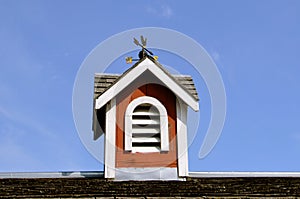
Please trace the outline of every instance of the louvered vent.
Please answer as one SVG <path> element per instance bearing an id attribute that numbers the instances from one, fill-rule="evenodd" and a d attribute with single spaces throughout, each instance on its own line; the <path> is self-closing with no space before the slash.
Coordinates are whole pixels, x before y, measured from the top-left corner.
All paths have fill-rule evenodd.
<path id="1" fill-rule="evenodd" d="M 160 116 L 159 112 L 156 107 L 151 105 L 152 104 L 145 103 L 141 104 L 135 108 L 132 114 L 132 151 L 135 152 L 159 152 L 161 147 L 160 132 Z"/>

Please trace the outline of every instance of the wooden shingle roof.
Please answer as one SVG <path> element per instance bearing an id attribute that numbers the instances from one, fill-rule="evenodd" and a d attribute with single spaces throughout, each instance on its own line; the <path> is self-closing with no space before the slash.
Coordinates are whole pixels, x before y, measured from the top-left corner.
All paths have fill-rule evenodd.
<path id="1" fill-rule="evenodd" d="M 192 80 L 191 77 L 185 76 L 181 76 L 181 83 L 172 75 L 158 62 L 154 58 L 150 56 L 145 56 L 138 61 L 121 75 L 116 78 L 115 81 L 110 84 L 106 84 L 109 83 L 105 78 L 105 83 L 99 86 L 103 89 L 100 94 L 95 100 L 95 104 L 94 105 L 95 109 L 99 109 L 117 95 L 130 84 L 143 75 L 149 73 L 146 77 L 150 77 L 150 79 L 153 74 L 153 78 L 157 78 L 157 81 L 161 81 L 161 83 L 167 87 L 178 97 L 186 104 L 191 107 L 195 111 L 199 111 L 199 100 L 193 81 L 184 81 L 187 80 Z M 186 83 L 189 82 L 185 88 L 184 83 Z M 108 81 L 113 81 L 110 77 Z M 101 87 L 102 86 L 108 86 L 106 87 Z"/>
<path id="2" fill-rule="evenodd" d="M 107 90 L 110 86 L 114 84 L 121 75 L 117 74 L 104 74 L 96 73 L 94 79 L 94 100 Z M 174 79 L 188 91 L 195 99 L 199 100 L 199 99 L 193 80 L 191 76 L 187 75 L 172 75 Z"/>
<path id="3" fill-rule="evenodd" d="M 227 178 L 187 178 L 187 181 L 126 181 L 116 182 L 107 180 L 103 178 L 20 178 L 16 179 L 14 178 L 0 179 L 0 198 L 89 198 L 87 199 L 104 198 L 158 198 L 162 197 L 167 198 L 180 198 L 184 197 L 197 198 L 262 198 L 270 197 L 274 198 L 283 197 L 295 198 L 300 196 L 300 177 L 229 177 Z"/>

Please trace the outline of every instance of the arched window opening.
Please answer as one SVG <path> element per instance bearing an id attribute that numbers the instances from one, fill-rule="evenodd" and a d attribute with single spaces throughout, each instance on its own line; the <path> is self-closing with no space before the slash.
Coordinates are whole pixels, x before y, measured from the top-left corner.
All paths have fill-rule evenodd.
<path id="1" fill-rule="evenodd" d="M 160 116 L 158 111 L 155 107 L 150 104 L 146 103 L 142 104 L 141 104 L 135 108 L 132 114 L 132 150 L 135 151 L 141 152 L 154 151 L 160 151 L 160 144 L 161 146 L 160 137 Z"/>
<path id="2" fill-rule="evenodd" d="M 151 97 L 146 96 L 135 99 L 131 102 L 127 108 L 125 118 L 125 150 L 135 152 L 142 152 L 144 153 L 149 152 L 153 152 L 168 151 L 169 148 L 168 143 L 168 128 L 167 113 L 165 108 L 159 101 Z"/>

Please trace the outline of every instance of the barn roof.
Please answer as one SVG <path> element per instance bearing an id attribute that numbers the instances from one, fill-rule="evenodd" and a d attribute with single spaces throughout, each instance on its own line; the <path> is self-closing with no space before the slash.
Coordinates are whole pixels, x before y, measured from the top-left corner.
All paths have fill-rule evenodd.
<path id="1" fill-rule="evenodd" d="M 108 180 L 102 177 L 66 177 L 60 178 L 47 177 L 39 178 L 0 178 L 0 198 L 87 198 L 92 199 L 105 197 L 112 198 L 132 198 L 157 198 L 161 197 L 170 198 L 180 198 L 185 197 L 198 198 L 230 198 L 253 197 L 257 198 L 266 197 L 298 197 L 300 194 L 300 177 L 285 177 L 275 176 L 255 177 L 251 176 L 237 177 L 189 177 L 184 181 L 124 181 L 118 182 Z"/>

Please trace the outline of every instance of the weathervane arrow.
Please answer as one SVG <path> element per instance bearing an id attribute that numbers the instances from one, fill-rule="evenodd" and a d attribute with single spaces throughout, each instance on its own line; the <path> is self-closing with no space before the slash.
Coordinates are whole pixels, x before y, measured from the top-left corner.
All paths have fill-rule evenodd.
<path id="1" fill-rule="evenodd" d="M 138 46 L 139 46 L 143 47 L 136 38 L 132 38 L 134 39 L 134 43 Z"/>

